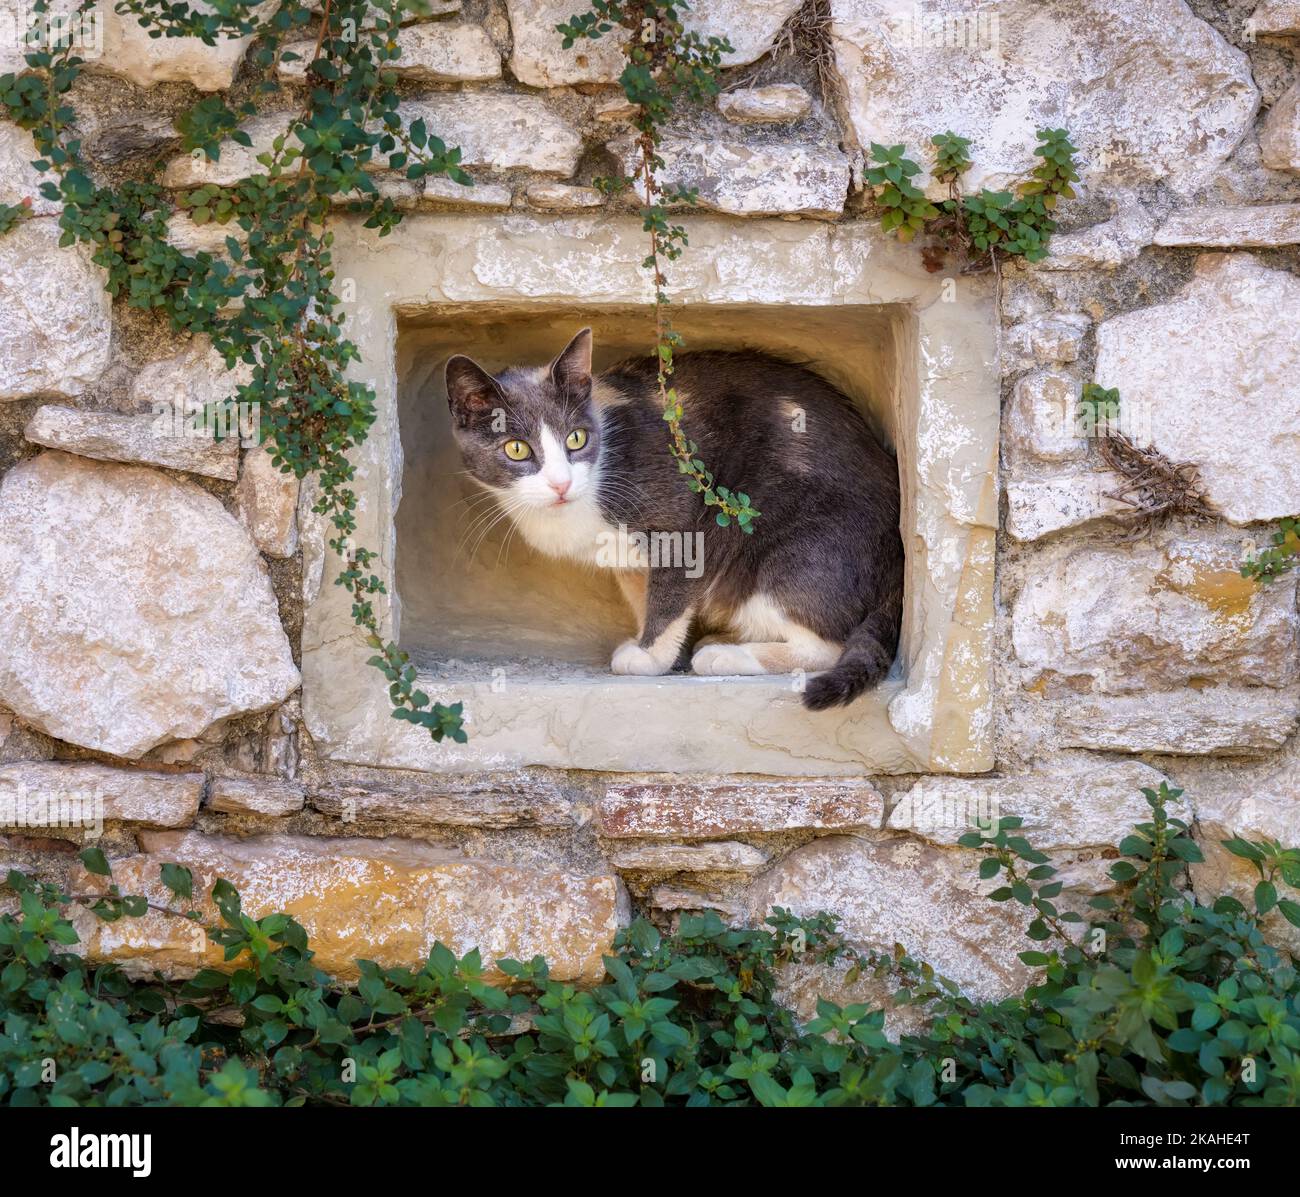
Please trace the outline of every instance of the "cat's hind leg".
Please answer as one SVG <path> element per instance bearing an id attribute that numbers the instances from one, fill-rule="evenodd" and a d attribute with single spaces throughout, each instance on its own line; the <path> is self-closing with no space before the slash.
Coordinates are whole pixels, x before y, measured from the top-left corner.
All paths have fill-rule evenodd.
<path id="1" fill-rule="evenodd" d="M 802 671 L 813 672 L 830 668 L 839 658 L 842 648 L 804 630 L 804 635 L 792 640 L 742 643 L 714 643 L 698 645 L 690 663 L 694 673 L 706 676 L 745 676 Z"/>

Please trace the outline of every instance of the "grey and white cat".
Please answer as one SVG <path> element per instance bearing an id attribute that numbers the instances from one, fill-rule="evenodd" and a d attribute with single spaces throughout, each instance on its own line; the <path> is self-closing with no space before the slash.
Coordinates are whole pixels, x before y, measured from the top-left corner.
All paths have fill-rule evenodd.
<path id="1" fill-rule="evenodd" d="M 756 352 L 684 352 L 676 358 L 673 380 L 684 409 L 683 423 L 714 476 L 744 490 L 761 514 L 752 536 L 716 525 L 715 512 L 686 487 L 668 450 L 653 358 L 627 360 L 592 377 L 592 331 L 584 328 L 547 367 L 511 367 L 493 376 L 465 355 L 454 356 L 446 363 L 446 387 L 456 441 L 470 476 L 493 493 L 532 547 L 555 558 L 612 569 L 637 618 L 638 634 L 615 649 L 610 668 L 617 674 L 659 675 L 684 666 L 710 677 L 821 670 L 805 684 L 803 702 L 813 710 L 848 703 L 886 675 L 895 656 L 901 618 L 903 565 L 897 468 L 849 398 L 808 369 Z M 643 550 L 647 540 L 667 544 L 665 533 L 700 547 L 650 565 Z M 627 555 L 610 549 L 619 538 L 633 543 Z"/>

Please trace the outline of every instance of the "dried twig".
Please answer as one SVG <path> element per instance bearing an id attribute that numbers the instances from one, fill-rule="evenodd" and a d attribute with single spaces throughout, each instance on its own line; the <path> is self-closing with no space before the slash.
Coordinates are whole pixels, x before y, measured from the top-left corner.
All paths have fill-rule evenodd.
<path id="1" fill-rule="evenodd" d="M 1106 492 L 1106 496 L 1130 506 L 1133 510 L 1118 517 L 1133 528 L 1135 537 L 1147 534 L 1155 524 L 1172 515 L 1181 515 L 1199 523 L 1218 519 L 1218 513 L 1206 496 L 1199 474 L 1199 467 L 1193 463 L 1176 463 L 1152 446 L 1141 447 L 1124 433 L 1112 432 L 1100 440 L 1100 453 L 1105 464 L 1126 481 L 1117 491 Z"/>

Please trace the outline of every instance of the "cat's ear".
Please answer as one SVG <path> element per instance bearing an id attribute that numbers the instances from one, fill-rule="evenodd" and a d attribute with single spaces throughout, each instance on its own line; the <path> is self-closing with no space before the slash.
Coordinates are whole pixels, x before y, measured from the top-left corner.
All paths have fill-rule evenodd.
<path id="1" fill-rule="evenodd" d="M 584 328 L 574 336 L 568 345 L 551 364 L 550 375 L 556 386 L 573 391 L 581 391 L 590 385 L 592 370 L 591 358 L 592 348 L 592 332 L 590 328 Z"/>
<path id="2" fill-rule="evenodd" d="M 448 360 L 445 369 L 446 391 L 450 410 L 457 425 L 463 428 L 469 426 L 485 413 L 497 407 L 504 407 L 504 397 L 493 377 L 465 355 L 455 355 Z"/>

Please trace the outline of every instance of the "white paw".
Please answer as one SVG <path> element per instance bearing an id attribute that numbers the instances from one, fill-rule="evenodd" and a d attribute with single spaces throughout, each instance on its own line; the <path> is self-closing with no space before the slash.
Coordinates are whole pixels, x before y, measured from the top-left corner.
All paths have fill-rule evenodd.
<path id="1" fill-rule="evenodd" d="M 613 654 L 611 661 L 611 669 L 613 673 L 622 675 L 655 676 L 668 672 L 667 668 L 663 667 L 650 652 L 644 649 L 634 639 L 629 639 L 619 646 Z"/>
<path id="2" fill-rule="evenodd" d="M 751 651 L 742 645 L 730 644 L 709 644 L 697 649 L 692 658 L 692 669 L 694 673 L 707 676 L 740 676 L 759 675 L 767 672 Z"/>

